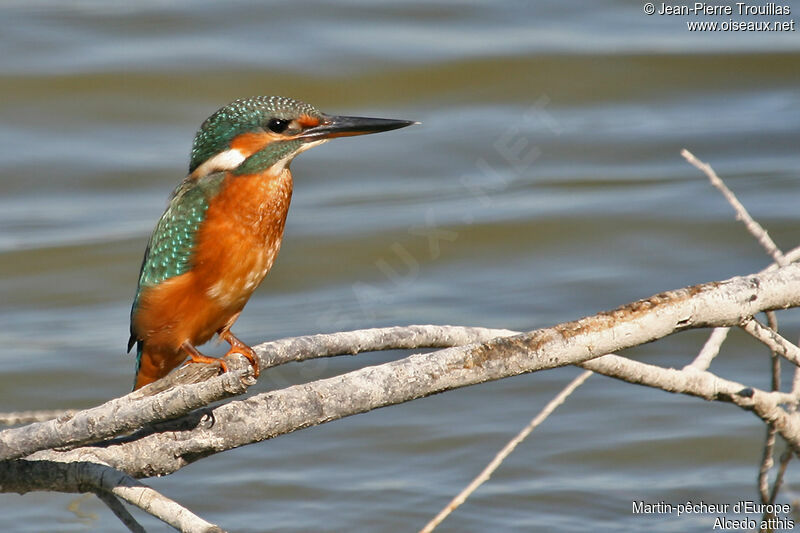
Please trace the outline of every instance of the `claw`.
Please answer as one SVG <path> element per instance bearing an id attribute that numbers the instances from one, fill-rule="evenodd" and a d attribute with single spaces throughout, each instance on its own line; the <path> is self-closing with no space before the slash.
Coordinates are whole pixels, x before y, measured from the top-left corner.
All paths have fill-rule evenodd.
<path id="1" fill-rule="evenodd" d="M 257 355 L 253 349 L 240 340 L 228 330 L 222 333 L 220 337 L 231 345 L 230 350 L 226 353 L 225 357 L 235 354 L 243 355 L 249 361 L 253 369 L 254 377 L 258 377 L 260 373 Z"/>
<path id="2" fill-rule="evenodd" d="M 185 342 L 180 346 L 187 354 L 192 362 L 195 363 L 218 365 L 220 368 L 222 374 L 228 371 L 228 366 L 222 359 L 211 357 L 201 354 L 194 346 L 187 342 Z"/>

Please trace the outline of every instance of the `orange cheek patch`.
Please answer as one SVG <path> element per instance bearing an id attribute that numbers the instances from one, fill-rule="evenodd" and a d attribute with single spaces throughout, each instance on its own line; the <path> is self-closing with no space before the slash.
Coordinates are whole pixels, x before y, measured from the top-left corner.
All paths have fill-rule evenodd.
<path id="1" fill-rule="evenodd" d="M 304 128 L 314 127 L 320 125 L 320 119 L 316 117 L 313 117 L 309 115 L 301 115 L 296 121 Z"/>
<path id="2" fill-rule="evenodd" d="M 269 144 L 279 139 L 277 135 L 265 132 L 248 132 L 234 137 L 230 144 L 230 148 L 240 151 L 244 157 L 248 157 L 264 148 Z"/>

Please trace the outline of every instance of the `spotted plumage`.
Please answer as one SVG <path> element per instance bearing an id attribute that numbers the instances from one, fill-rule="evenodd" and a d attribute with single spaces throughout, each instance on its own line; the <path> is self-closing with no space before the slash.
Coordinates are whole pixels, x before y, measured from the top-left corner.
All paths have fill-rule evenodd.
<path id="1" fill-rule="evenodd" d="M 216 362 L 197 351 L 196 346 L 205 343 L 215 334 L 232 345 L 229 353 L 239 353 L 251 360 L 256 376 L 259 370 L 255 353 L 229 331 L 252 293 L 269 271 L 279 251 L 293 186 L 289 165 L 296 155 L 331 138 L 386 131 L 410 125 L 409 121 L 328 116 L 309 105 L 289 98 L 260 96 L 235 101 L 214 113 L 202 125 L 193 142 L 188 175 L 174 192 L 149 241 L 141 268 L 138 287 L 131 312 L 131 334 L 128 347 L 137 346 L 135 389 L 162 377 L 188 357 L 197 362 Z"/>

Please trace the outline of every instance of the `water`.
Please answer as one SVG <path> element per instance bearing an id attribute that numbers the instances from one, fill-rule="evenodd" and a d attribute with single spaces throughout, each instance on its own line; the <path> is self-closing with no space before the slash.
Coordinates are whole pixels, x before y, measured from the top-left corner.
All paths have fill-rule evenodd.
<path id="1" fill-rule="evenodd" d="M 294 164 L 295 193 L 280 259 L 237 323 L 237 334 L 251 342 L 286 336 L 375 326 L 432 323 L 531 329 L 597 312 L 658 291 L 760 270 L 767 257 L 734 219 L 730 207 L 678 153 L 684 146 L 711 163 L 782 248 L 800 244 L 797 211 L 800 120 L 798 33 L 688 33 L 683 17 L 645 16 L 638 2 L 404 3 L 279 4 L 252 2 L 148 2 L 127 6 L 98 2 L 6 2 L 0 9 L 0 339 L 0 410 L 89 407 L 129 390 L 134 361 L 124 353 L 129 307 L 145 242 L 171 190 L 185 173 L 192 136 L 205 116 L 236 97 L 280 93 L 311 102 L 327 112 L 421 120 L 421 125 L 382 135 L 337 141 L 302 155 Z M 209 520 L 235 531 L 413 531 L 432 518 L 577 371 L 561 369 L 465 389 L 350 418 L 202 460 L 176 474 L 147 482 Z M 754 417 L 737 409 L 593 377 L 513 454 L 483 487 L 439 529 L 445 531 L 615 530 L 709 531 L 713 516 L 632 515 L 631 500 L 725 503 L 754 499 L 763 428 Z M 96 498 L 76 502 L 84 518 L 68 510 L 77 495 L 38 494 L 0 496 L 0 529 L 11 531 L 125 531 Z M 714 367 L 723 376 L 767 387 L 767 354 L 746 336 L 734 333 Z M 258 390 L 330 375 L 403 356 L 389 352 L 286 367 L 265 374 Z M 689 333 L 628 352 L 637 359 L 680 368 L 699 350 L 705 335 Z M 790 468 L 782 502 L 797 496 L 797 472 Z M 433 248 L 420 231 L 428 226 L 448 232 Z M 787 337 L 797 337 L 797 314 L 781 319 Z M 161 524 L 142 517 L 148 530 L 164 530 Z"/>

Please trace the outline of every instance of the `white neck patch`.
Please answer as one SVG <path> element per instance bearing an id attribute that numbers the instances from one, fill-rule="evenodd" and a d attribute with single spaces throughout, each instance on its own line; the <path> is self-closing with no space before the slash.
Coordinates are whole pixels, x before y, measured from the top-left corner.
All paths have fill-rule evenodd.
<path id="1" fill-rule="evenodd" d="M 246 159 L 243 153 L 236 149 L 230 149 L 217 154 L 199 166 L 191 173 L 191 177 L 196 179 L 210 174 L 216 172 L 233 170 L 239 166 Z"/>
<path id="2" fill-rule="evenodd" d="M 237 149 L 230 149 L 220 153 L 209 159 L 195 169 L 190 176 L 194 180 L 208 175 L 215 172 L 220 172 L 234 170 L 247 159 L 243 153 Z M 305 143 L 292 153 L 274 163 L 270 168 L 273 172 L 278 173 L 282 172 L 295 156 L 309 149 L 327 142 L 328 138 Z"/>

